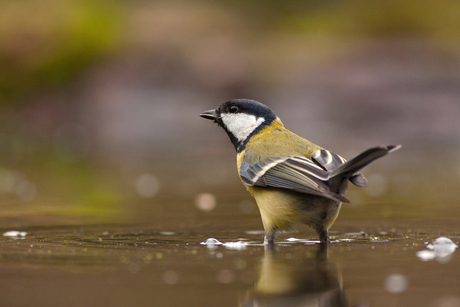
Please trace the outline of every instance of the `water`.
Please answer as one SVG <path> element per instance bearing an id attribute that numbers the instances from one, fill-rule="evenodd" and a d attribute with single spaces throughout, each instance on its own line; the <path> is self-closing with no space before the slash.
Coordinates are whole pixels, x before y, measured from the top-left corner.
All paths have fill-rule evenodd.
<path id="1" fill-rule="evenodd" d="M 126 201 L 118 212 L 95 222 L 95 216 L 72 215 L 46 210 L 45 205 L 65 209 L 64 202 L 39 198 L 22 206 L 5 197 L 2 206 L 0 241 L 0 306 L 259 306 L 411 306 L 450 307 L 460 306 L 459 251 L 438 238 L 445 237 L 458 244 L 460 240 L 459 218 L 458 173 L 447 174 L 443 167 L 428 168 L 427 163 L 416 171 L 391 170 L 392 176 L 384 177 L 384 172 L 369 171 L 370 188 L 366 189 L 351 188 L 347 196 L 353 203 L 344 205 L 330 232 L 332 242 L 327 250 L 321 248 L 314 231 L 306 227 L 297 228 L 292 232 L 278 234 L 274 252 L 264 251 L 261 219 L 254 202 L 235 177 L 234 182 L 206 186 L 197 182 L 198 188 L 182 189 L 162 181 L 162 194 L 136 202 Z M 99 199 L 94 199 L 85 206 L 97 207 Z"/>
<path id="2" fill-rule="evenodd" d="M 24 233 L 1 237 L 0 284 L 2 291 L 0 306 L 460 306 L 460 280 L 457 275 L 460 270 L 460 260 L 456 251 L 446 259 L 420 259 L 416 253 L 427 249 L 427 245 L 443 234 L 458 243 L 460 235 L 449 231 L 455 223 L 433 221 L 429 223 L 414 220 L 407 222 L 380 223 L 378 227 L 368 222 L 340 222 L 333 227 L 332 242 L 327 250 L 316 243 L 314 233 L 305 229 L 279 235 L 274 253 L 264 250 L 259 221 L 239 223 L 228 219 L 224 226 L 206 224 L 196 227 L 170 226 L 168 230 L 154 228 L 151 224 L 56 227 L 44 227 L 21 229 Z M 430 229 L 430 233 L 419 231 L 420 227 Z M 367 230 L 350 232 L 357 229 Z"/>
<path id="3" fill-rule="evenodd" d="M 450 238 L 455 245 L 460 242 L 459 219 L 458 173 L 456 169 L 446 170 L 442 163 L 429 167 L 432 161 L 448 161 L 444 159 L 429 159 L 422 167 L 399 163 L 385 171 L 369 166 L 367 174 L 371 186 L 367 189 L 351 188 L 347 196 L 353 203 L 344 205 L 330 232 L 332 242 L 327 250 L 321 249 L 314 231 L 306 227 L 297 228 L 292 232 L 278 234 L 274 252 L 264 250 L 262 224 L 256 205 L 234 174 L 233 181 L 205 184 L 193 178 L 167 173 L 171 178 L 158 175 L 160 185 L 150 176 L 141 176 L 139 187 L 143 196 L 149 196 L 152 190 L 145 187 L 161 188 L 158 195 L 133 202 L 128 198 L 118 207 L 107 210 L 103 198 L 84 199 L 81 210 L 66 211 L 66 203 L 59 198 L 37 198 L 32 202 L 18 203 L 4 195 L 2 204 L 0 238 L 0 306 L 263 306 L 414 306 L 445 307 L 460 306 L 459 250 L 449 247 L 442 252 L 436 251 L 441 245 L 432 243 L 440 237 Z M 69 194 L 68 198 L 78 199 L 77 195 Z"/>

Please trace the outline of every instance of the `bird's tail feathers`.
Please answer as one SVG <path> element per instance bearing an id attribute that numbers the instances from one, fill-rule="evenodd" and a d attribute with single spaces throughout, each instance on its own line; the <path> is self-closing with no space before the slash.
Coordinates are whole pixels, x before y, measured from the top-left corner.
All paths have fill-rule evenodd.
<path id="1" fill-rule="evenodd" d="M 387 154 L 397 150 L 402 147 L 399 145 L 393 145 L 383 146 L 383 145 L 368 149 L 340 166 L 331 172 L 331 178 L 346 175 L 351 177 L 350 180 L 358 186 L 366 186 L 367 182 L 361 182 L 360 176 L 352 176 L 356 174 L 363 168 L 373 161 Z M 352 180 L 355 179 L 356 183 Z M 364 176 L 363 179 L 365 181 Z"/>

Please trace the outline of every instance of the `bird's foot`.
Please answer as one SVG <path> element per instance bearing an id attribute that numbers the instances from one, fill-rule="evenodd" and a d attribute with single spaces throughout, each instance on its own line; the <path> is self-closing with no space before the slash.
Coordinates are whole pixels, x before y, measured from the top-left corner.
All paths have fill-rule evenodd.
<path id="1" fill-rule="evenodd" d="M 274 242 L 276 234 L 276 231 L 271 231 L 267 233 L 266 233 L 264 237 L 264 245 L 266 250 L 274 251 Z"/>
<path id="2" fill-rule="evenodd" d="M 321 244 L 328 246 L 330 242 L 330 240 L 329 235 L 327 230 L 323 230 L 319 232 L 320 245 Z"/>

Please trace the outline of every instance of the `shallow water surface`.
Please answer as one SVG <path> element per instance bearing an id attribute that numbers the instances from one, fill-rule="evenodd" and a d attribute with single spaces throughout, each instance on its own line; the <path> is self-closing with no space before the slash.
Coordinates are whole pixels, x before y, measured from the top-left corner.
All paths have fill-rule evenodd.
<path id="1" fill-rule="evenodd" d="M 24 233 L 1 236 L 0 286 L 2 290 L 0 306 L 460 306 L 460 279 L 458 275 L 460 264 L 458 252 L 444 258 L 420 259 L 416 253 L 427 249 L 427 245 L 442 234 L 418 232 L 416 223 L 401 230 L 390 225 L 378 228 L 362 225 L 370 231 L 346 232 L 351 226 L 339 224 L 331 235 L 333 240 L 328 249 L 322 248 L 309 231 L 279 234 L 274 252 L 265 251 L 262 242 L 262 230 L 255 228 L 245 230 L 206 226 L 201 229 L 170 228 L 166 231 L 142 225 L 57 227 L 21 229 Z M 459 234 L 443 233 L 456 243 L 459 241 Z"/>

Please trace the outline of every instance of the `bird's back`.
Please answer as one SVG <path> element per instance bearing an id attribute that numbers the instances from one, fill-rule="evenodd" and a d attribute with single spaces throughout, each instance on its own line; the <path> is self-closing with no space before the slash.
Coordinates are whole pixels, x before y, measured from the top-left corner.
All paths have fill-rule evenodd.
<path id="1" fill-rule="evenodd" d="M 265 128 L 255 135 L 253 135 L 246 145 L 244 149 L 240 154 L 244 156 L 245 160 L 249 163 L 260 162 L 264 162 L 269 159 L 273 158 L 289 156 L 299 156 L 311 159 L 312 154 L 322 148 L 320 147 L 286 129 L 281 121 L 277 119 L 270 125 Z M 290 137 L 285 137 L 287 133 Z"/>

